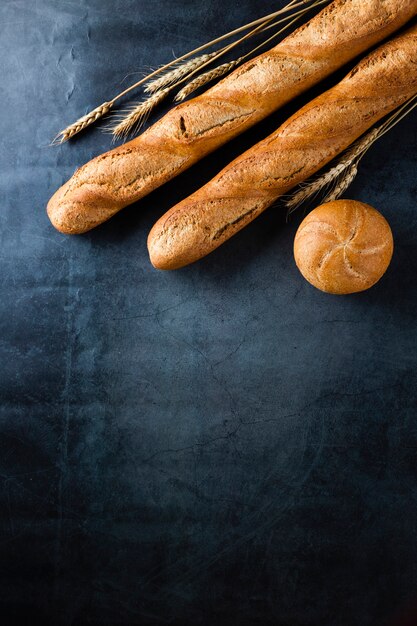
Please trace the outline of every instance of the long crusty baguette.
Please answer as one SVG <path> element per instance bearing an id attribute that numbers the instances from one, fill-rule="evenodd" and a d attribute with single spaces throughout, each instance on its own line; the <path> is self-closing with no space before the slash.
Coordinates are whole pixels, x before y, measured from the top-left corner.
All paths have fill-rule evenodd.
<path id="1" fill-rule="evenodd" d="M 274 133 L 235 160 L 206 185 L 166 213 L 151 230 L 148 240 L 151 261 L 158 269 L 175 269 L 195 261 L 211 252 L 259 215 L 279 197 L 316 172 L 346 148 L 376 122 L 417 93 L 417 25 L 405 33 L 382 46 L 363 60 L 343 81 L 302 108 Z"/>
<path id="2" fill-rule="evenodd" d="M 94 159 L 79 169 L 69 181 L 53 196 L 48 205 L 48 214 L 54 226 L 64 233 L 73 234 L 85 232 L 108 219 L 122 208 L 136 201 L 183 171 L 203 157 L 267 116 L 351 59 L 394 32 L 417 13 L 417 0 L 335 0 L 308 23 L 300 28 L 270 51 L 248 62 L 200 96 L 175 108 L 138 138 Z"/>

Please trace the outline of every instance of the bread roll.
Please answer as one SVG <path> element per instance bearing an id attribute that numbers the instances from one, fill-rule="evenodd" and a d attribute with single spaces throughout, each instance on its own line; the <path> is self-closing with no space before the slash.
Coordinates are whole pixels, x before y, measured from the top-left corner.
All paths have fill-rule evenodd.
<path id="1" fill-rule="evenodd" d="M 147 240 L 151 261 L 157 269 L 175 269 L 195 261 L 214 250 L 259 215 L 279 197 L 316 172 L 345 149 L 375 123 L 417 93 L 417 25 L 403 34 L 377 49 L 352 70 L 343 81 L 302 108 L 274 133 L 234 161 L 202 188 L 166 213 L 153 227 Z"/>
<path id="2" fill-rule="evenodd" d="M 397 30 L 417 13 L 417 0 L 335 0 L 308 23 L 297 30 L 271 50 L 246 63 L 200 96 L 174 108 L 163 118 L 136 139 L 94 159 L 79 169 L 74 175 L 50 200 L 47 210 L 52 224 L 60 231 L 68 234 L 83 233 L 108 219 L 124 207 L 141 198 L 188 168 L 200 159 L 267 116 L 359 54 Z"/>
<path id="3" fill-rule="evenodd" d="M 379 212 L 365 203 L 348 200 L 340 200 L 321 205 L 310 213 L 299 226 L 294 243 L 294 255 L 297 266 L 305 279 L 320 290 L 334 294 L 349 294 L 366 290 L 380 280 L 390 264 L 393 252 L 393 238 L 389 224 Z"/>

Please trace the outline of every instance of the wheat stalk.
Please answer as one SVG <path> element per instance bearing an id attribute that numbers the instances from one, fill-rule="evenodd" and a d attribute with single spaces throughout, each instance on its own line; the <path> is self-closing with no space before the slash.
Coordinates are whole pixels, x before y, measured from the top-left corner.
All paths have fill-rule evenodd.
<path id="1" fill-rule="evenodd" d="M 153 94 L 144 102 L 131 109 L 127 115 L 121 117 L 121 121 L 109 128 L 115 139 L 125 137 L 131 132 L 138 132 L 149 116 L 152 111 L 159 103 L 172 89 L 177 87 L 203 68 L 210 63 L 213 58 L 217 59 L 246 39 L 252 36 L 257 32 L 263 29 L 265 25 L 270 23 L 271 19 L 268 20 L 249 32 L 236 42 L 234 42 L 215 53 L 197 67 L 187 73 L 189 74 L 178 81 L 174 84 L 158 91 Z"/>
<path id="2" fill-rule="evenodd" d="M 259 32 L 264 32 L 277 26 L 285 21 L 290 20 L 285 26 L 246 54 L 233 61 L 223 64 L 205 73 L 198 76 L 187 84 L 176 94 L 175 101 L 180 102 L 184 100 L 187 96 L 206 84 L 225 75 L 259 50 L 264 47 L 290 27 L 303 15 L 312 8 L 327 2 L 329 0 L 316 0 L 312 5 L 282 19 L 272 23 L 268 20 L 258 28 L 252 31 L 238 41 L 221 50 L 215 58 L 217 59 L 224 54 L 247 38 Z M 190 76 L 186 78 L 189 80 Z"/>
<path id="3" fill-rule="evenodd" d="M 381 125 L 373 129 L 356 142 L 344 154 L 338 163 L 329 170 L 317 178 L 303 184 L 285 203 L 289 214 L 319 193 L 333 184 L 333 189 L 325 197 L 321 202 L 323 203 L 338 199 L 347 189 L 356 177 L 358 172 L 358 165 L 366 153 L 375 142 L 389 131 L 417 107 L 417 94 L 409 99 L 401 106 Z"/>
<path id="4" fill-rule="evenodd" d="M 189 71 L 188 75 L 179 80 L 174 84 L 156 92 L 144 102 L 133 108 L 126 116 L 122 117 L 120 122 L 110 128 L 115 138 L 126 137 L 129 133 L 134 131 L 138 132 L 142 125 L 148 118 L 151 112 L 170 91 L 189 79 L 212 61 L 212 59 L 218 59 L 240 43 L 262 30 L 272 21 L 271 17 L 238 40 L 216 52 L 205 61 L 193 70 Z"/>
<path id="5" fill-rule="evenodd" d="M 209 63 L 212 59 L 217 58 L 246 39 L 264 29 L 273 20 L 280 15 L 290 12 L 299 7 L 304 7 L 302 13 L 308 10 L 305 5 L 310 4 L 309 9 L 328 0 L 322 0 L 318 2 L 313 2 L 313 0 L 291 0 L 286 6 L 268 15 L 253 21 L 229 32 L 217 38 L 206 43 L 157 69 L 118 94 L 111 100 L 102 104 L 59 132 L 51 144 L 59 144 L 64 142 L 71 138 L 88 126 L 94 123 L 109 112 L 116 102 L 133 90 L 148 82 L 156 76 L 162 74 L 174 66 L 186 61 L 192 57 L 190 64 L 196 60 L 196 55 L 219 43 L 254 27 L 258 27 L 234 43 L 208 55 L 210 58 L 191 71 L 191 75 Z M 163 88 L 160 83 L 154 90 Z M 180 66 L 172 70 L 180 72 Z M 169 74 L 166 74 L 165 80 L 173 80 L 168 78 Z M 177 73 L 176 81 L 180 80 Z M 190 73 L 190 68 L 186 71 Z"/>
<path id="6" fill-rule="evenodd" d="M 176 83 L 191 72 L 199 68 L 208 61 L 217 55 L 217 50 L 216 52 L 208 53 L 191 59 L 179 65 L 172 70 L 165 73 L 161 76 L 151 81 L 145 86 L 144 91 L 147 93 L 152 94 L 166 87 Z"/>
<path id="7" fill-rule="evenodd" d="M 171 87 L 167 87 L 153 94 L 144 101 L 131 107 L 127 115 L 123 115 L 120 120 L 109 128 L 109 129 L 116 139 L 128 136 L 134 129 L 137 133 L 148 118 L 151 113 L 166 97 L 171 90 Z"/>
<path id="8" fill-rule="evenodd" d="M 198 76 L 185 85 L 177 94 L 174 101 L 181 102 L 189 95 L 201 87 L 208 83 L 225 75 L 237 66 L 243 60 L 243 56 L 237 59 L 227 63 L 222 64 L 213 69 Z"/>

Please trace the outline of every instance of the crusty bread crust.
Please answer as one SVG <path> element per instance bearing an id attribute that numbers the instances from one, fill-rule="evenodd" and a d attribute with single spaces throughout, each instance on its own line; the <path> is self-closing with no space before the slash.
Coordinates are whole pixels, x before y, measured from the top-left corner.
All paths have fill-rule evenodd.
<path id="1" fill-rule="evenodd" d="M 376 122 L 417 93 L 417 25 L 402 35 L 383 45 L 358 64 L 343 81 L 302 108 L 274 133 L 239 157 L 202 188 L 170 210 L 155 225 L 147 239 L 152 264 L 159 269 L 176 269 L 197 260 L 215 249 L 259 215 L 279 197 L 320 169 L 345 149 Z"/>
<path id="2" fill-rule="evenodd" d="M 79 169 L 69 181 L 55 193 L 48 205 L 47 211 L 53 225 L 62 232 L 70 234 L 83 233 L 105 221 L 124 207 L 138 200 L 183 171 L 214 150 L 267 116 L 362 52 L 393 33 L 417 13 L 417 0 L 335 0 L 329 6 L 271 50 L 246 63 L 203 94 L 176 107 L 139 137 L 120 147 L 97 157 Z"/>
<path id="3" fill-rule="evenodd" d="M 375 209 L 368 204 L 351 200 L 339 200 L 321 205 L 312 211 L 299 226 L 294 242 L 294 255 L 297 266 L 305 279 L 320 290 L 334 294 L 350 294 L 366 290 L 378 282 L 389 266 L 393 253 L 393 238 L 390 226 L 384 217 Z"/>

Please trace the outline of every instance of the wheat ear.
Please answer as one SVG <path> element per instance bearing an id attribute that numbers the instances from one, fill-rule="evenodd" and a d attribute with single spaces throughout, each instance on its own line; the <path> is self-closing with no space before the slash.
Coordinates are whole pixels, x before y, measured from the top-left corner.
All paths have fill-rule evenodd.
<path id="1" fill-rule="evenodd" d="M 216 51 L 211 53 L 205 54 L 191 59 L 179 65 L 172 70 L 165 73 L 161 76 L 151 81 L 145 86 L 144 91 L 147 93 L 152 94 L 166 87 L 176 83 L 191 72 L 200 67 L 215 56 L 218 55 Z"/>
<path id="2" fill-rule="evenodd" d="M 339 199 L 343 193 L 347 190 L 352 183 L 356 177 L 358 173 L 358 164 L 354 162 L 350 164 L 350 165 L 336 181 L 334 188 L 329 192 L 321 202 L 322 204 Z"/>
<path id="3" fill-rule="evenodd" d="M 114 103 L 113 101 L 104 103 L 92 111 L 78 119 L 78 120 L 61 131 L 57 135 L 52 142 L 53 145 L 58 144 L 62 144 L 78 133 L 94 123 L 99 119 L 106 115 L 111 109 Z"/>
<path id="4" fill-rule="evenodd" d="M 109 128 L 115 138 L 122 138 L 127 136 L 133 131 L 138 132 L 148 118 L 151 113 L 166 97 L 171 90 L 171 86 L 156 92 L 144 101 L 131 107 L 127 115 L 123 115 L 119 121 Z"/>
<path id="5" fill-rule="evenodd" d="M 144 123 L 148 118 L 151 112 L 168 93 L 182 83 L 189 80 L 192 76 L 211 62 L 211 57 L 198 67 L 188 73 L 188 75 L 178 81 L 174 84 L 158 91 L 153 94 L 144 102 L 131 109 L 129 113 L 121 118 L 120 122 L 110 128 L 115 138 L 125 137 L 132 132 L 138 132 Z M 216 52 L 212 58 L 218 59 L 237 45 L 258 32 L 271 22 L 272 18 L 270 18 L 261 24 L 238 40 Z"/>
<path id="6" fill-rule="evenodd" d="M 291 0 L 287 5 L 277 11 L 231 31 L 217 38 L 206 43 L 157 69 L 118 94 L 111 100 L 102 104 L 79 119 L 75 122 L 58 133 L 52 143 L 53 145 L 62 143 L 73 137 L 78 133 L 108 113 L 108 112 L 118 100 L 133 90 L 146 83 L 155 76 L 159 75 L 182 62 L 193 57 L 213 46 L 223 41 L 250 29 L 251 28 L 260 25 L 260 28 L 255 28 L 252 34 L 255 34 L 274 19 L 278 16 L 310 3 L 314 0 Z M 212 58 L 229 50 L 231 46 L 227 46 L 209 56 Z M 207 64 L 210 60 L 203 61 L 203 65 Z M 316 6 L 315 2 L 310 6 Z M 242 40 L 247 39 L 246 35 Z M 198 71 L 194 68 L 193 72 Z"/>
<path id="7" fill-rule="evenodd" d="M 364 155 L 365 153 L 377 138 L 379 134 L 379 129 L 373 129 L 350 148 L 336 165 L 319 177 L 304 185 L 286 201 L 286 207 L 292 212 L 305 202 L 319 193 L 328 186 L 342 177 L 349 176 L 350 169 L 357 159 Z"/>

